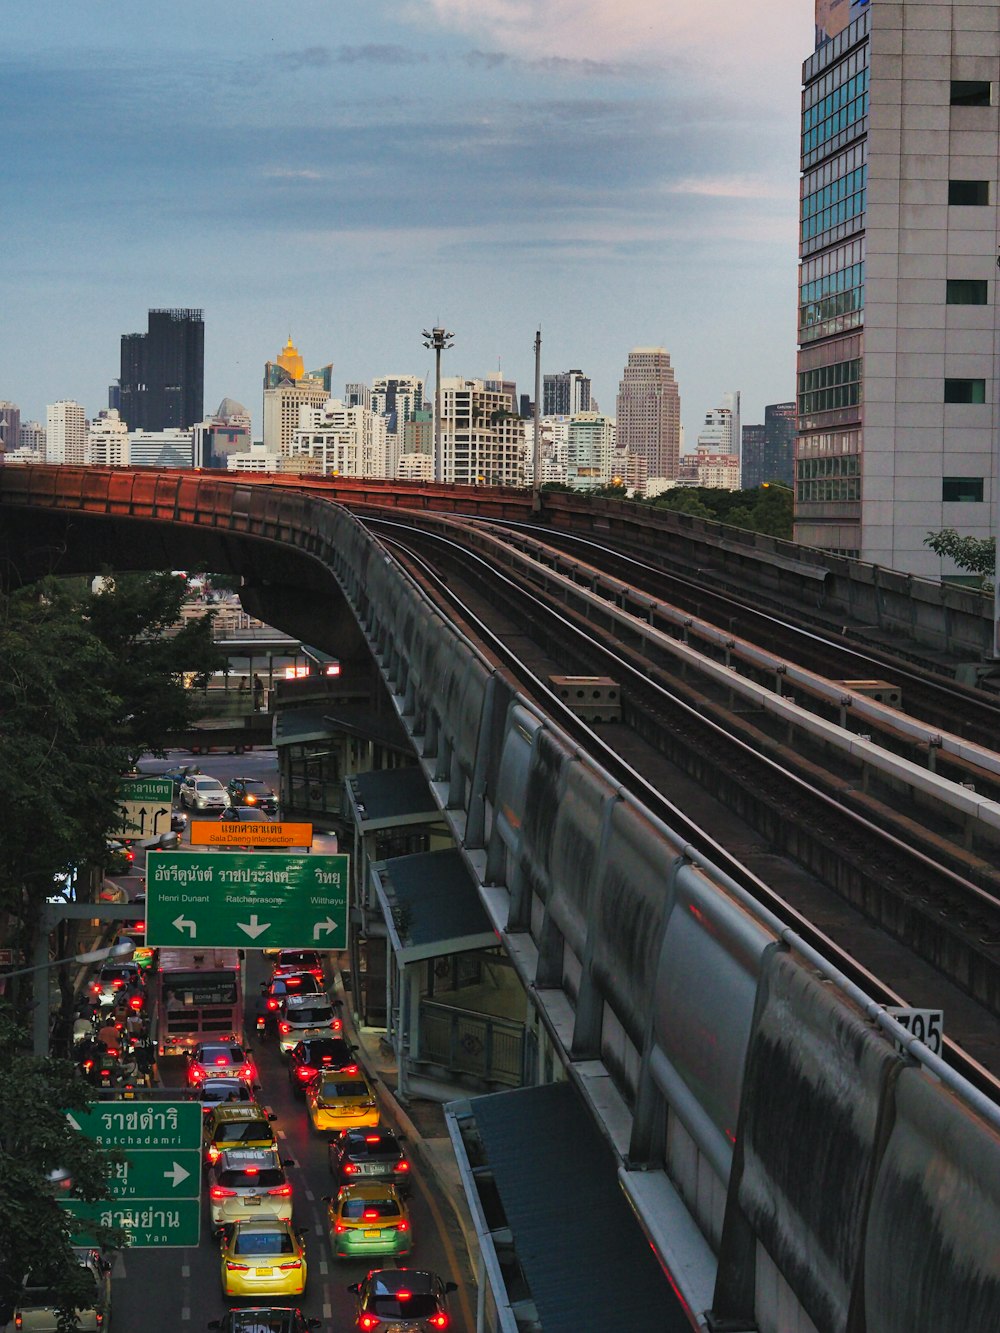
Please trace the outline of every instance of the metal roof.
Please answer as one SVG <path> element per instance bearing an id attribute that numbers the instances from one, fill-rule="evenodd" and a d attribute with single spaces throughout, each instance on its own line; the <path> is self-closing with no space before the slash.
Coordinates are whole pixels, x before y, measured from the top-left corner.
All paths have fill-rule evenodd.
<path id="1" fill-rule="evenodd" d="M 499 940 L 479 898 L 477 885 L 457 848 L 392 858 L 372 865 L 371 878 L 383 912 L 395 956 L 401 965 L 446 954 L 496 946 Z"/>
<path id="2" fill-rule="evenodd" d="M 413 766 L 353 774 L 346 779 L 345 785 L 355 822 L 366 832 L 413 823 L 425 823 L 442 820 L 441 812 L 430 791 L 427 780 L 419 766 Z"/>
<path id="3" fill-rule="evenodd" d="M 655 1328 L 667 1333 L 689 1333 L 697 1325 L 661 1267 L 619 1184 L 616 1159 L 573 1086 L 567 1081 L 471 1098 L 448 1106 L 449 1115 L 467 1104 L 481 1152 L 474 1174 L 478 1181 L 488 1176 L 495 1188 L 518 1262 L 544 1333 L 576 1333 L 581 1329 L 618 1328 Z M 462 1139 L 467 1142 L 471 1126 L 462 1124 Z M 499 1231 L 495 1217 L 490 1228 Z"/>

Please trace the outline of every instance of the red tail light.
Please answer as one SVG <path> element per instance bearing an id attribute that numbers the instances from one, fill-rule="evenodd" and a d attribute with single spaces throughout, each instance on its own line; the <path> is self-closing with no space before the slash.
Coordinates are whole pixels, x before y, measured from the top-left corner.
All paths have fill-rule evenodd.
<path id="1" fill-rule="evenodd" d="M 272 1012 L 277 1010 L 280 1006 L 280 1001 L 272 998 L 267 1000 L 267 1008 Z"/>
<path id="2" fill-rule="evenodd" d="M 101 990 L 101 985 L 96 982 L 91 984 L 90 990 L 94 994 L 99 994 Z"/>
<path id="3" fill-rule="evenodd" d="M 377 1316 L 366 1314 L 359 1315 L 358 1324 L 359 1328 L 363 1330 L 370 1330 L 376 1328 L 381 1321 Z"/>
<path id="4" fill-rule="evenodd" d="M 296 1076 L 301 1082 L 306 1082 L 317 1075 L 319 1071 L 315 1068 L 307 1065 L 299 1065 L 295 1071 Z"/>
<path id="5" fill-rule="evenodd" d="M 347 1065 L 342 1071 L 344 1074 L 348 1074 L 352 1075 L 358 1073 L 358 1065 Z"/>
<path id="6" fill-rule="evenodd" d="M 279 1023 L 279 1030 L 282 1035 L 287 1035 L 291 1030 L 291 1025 L 287 1022 L 283 1021 Z"/>
<path id="7" fill-rule="evenodd" d="M 318 980 L 322 980 L 324 975 L 322 967 L 312 967 L 307 970 Z"/>
<path id="8" fill-rule="evenodd" d="M 229 1060 L 227 1056 L 223 1055 L 216 1057 L 214 1063 L 218 1066 L 224 1066 L 228 1064 Z"/>
<path id="9" fill-rule="evenodd" d="M 448 1314 L 444 1312 L 439 1312 L 429 1317 L 427 1322 L 432 1328 L 439 1329 L 447 1329 L 451 1323 Z"/>
<path id="10" fill-rule="evenodd" d="M 226 1198 L 233 1198 L 237 1197 L 237 1191 L 220 1186 L 213 1186 L 210 1191 L 210 1196 L 212 1200 L 220 1200 Z"/>
<path id="11" fill-rule="evenodd" d="M 141 996 L 132 996 L 129 1003 L 131 1009 L 137 1012 L 143 1008 L 143 1000 Z"/>
<path id="12" fill-rule="evenodd" d="M 120 979 L 116 979 L 112 981 L 112 985 L 114 989 L 119 989 L 124 985 L 124 981 Z"/>
<path id="13" fill-rule="evenodd" d="M 253 1066 L 248 1064 L 241 1067 L 237 1072 L 237 1076 L 242 1079 L 250 1081 L 253 1080 L 255 1072 Z"/>
<path id="14" fill-rule="evenodd" d="M 410 1299 L 412 1294 L 407 1289 L 400 1289 L 396 1294 L 396 1298 L 400 1303 L 404 1303 Z"/>
<path id="15" fill-rule="evenodd" d="M 363 1210 L 363 1219 L 368 1220 L 373 1220 L 378 1218 L 379 1214 L 377 1210 L 373 1208 Z"/>
<path id="16" fill-rule="evenodd" d="M 228 1260 L 226 1262 L 226 1267 L 228 1271 L 241 1272 L 249 1272 L 249 1265 L 239 1263 Z"/>
<path id="17" fill-rule="evenodd" d="M 331 1029 L 336 1032 L 342 1031 L 343 1027 L 342 1019 L 334 1018 L 330 1024 Z"/>
<path id="18" fill-rule="evenodd" d="M 190 1072 L 191 1079 L 196 1082 L 206 1079 L 206 1071 L 200 1066 L 193 1066 Z"/>
<path id="19" fill-rule="evenodd" d="M 407 1220 L 404 1219 L 397 1223 L 395 1229 L 399 1232 L 404 1233 L 409 1231 L 409 1224 Z"/>
<path id="20" fill-rule="evenodd" d="M 346 1175 L 359 1174 L 359 1168 L 355 1163 L 347 1162 L 342 1165 L 342 1173 Z"/>
<path id="21" fill-rule="evenodd" d="M 89 1072 L 93 1067 L 93 1061 L 88 1059 L 83 1062 L 83 1068 L 85 1072 Z"/>
<path id="22" fill-rule="evenodd" d="M 345 1224 L 339 1221 L 335 1223 L 335 1234 L 341 1234 L 347 1231 L 347 1228 Z"/>
<path id="23" fill-rule="evenodd" d="M 286 1183 L 279 1186 L 268 1189 L 268 1196 L 287 1198 L 292 1196 L 292 1186 Z"/>
<path id="24" fill-rule="evenodd" d="M 247 1175 L 255 1175 L 259 1173 L 259 1168 L 254 1166 L 248 1166 L 244 1169 Z"/>
<path id="25" fill-rule="evenodd" d="M 208 1149 L 206 1154 L 210 1163 L 213 1164 L 218 1160 L 221 1154 L 221 1150 L 212 1144 Z"/>
<path id="26" fill-rule="evenodd" d="M 286 1262 L 278 1265 L 279 1271 L 291 1271 L 301 1269 L 301 1260 L 296 1259 L 296 1260 Z"/>
<path id="27" fill-rule="evenodd" d="M 406 1159 L 400 1159 L 394 1166 L 393 1171 L 399 1173 L 407 1173 L 410 1169 L 410 1165 Z"/>

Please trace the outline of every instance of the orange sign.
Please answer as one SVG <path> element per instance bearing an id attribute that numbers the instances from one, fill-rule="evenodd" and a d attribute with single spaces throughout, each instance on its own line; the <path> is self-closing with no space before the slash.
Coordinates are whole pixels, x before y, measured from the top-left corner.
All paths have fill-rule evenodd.
<path id="1" fill-rule="evenodd" d="M 192 845 L 199 846 L 219 847 L 248 846 L 277 848 L 292 847 L 311 847 L 313 840 L 313 825 L 309 823 L 299 823 L 252 821 L 215 821 L 193 820 L 190 825 L 190 840 Z"/>

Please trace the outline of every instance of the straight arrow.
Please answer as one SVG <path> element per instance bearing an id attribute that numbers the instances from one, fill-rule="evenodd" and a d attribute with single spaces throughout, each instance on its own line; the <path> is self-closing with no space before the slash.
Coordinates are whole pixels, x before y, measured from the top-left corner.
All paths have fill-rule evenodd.
<path id="1" fill-rule="evenodd" d="M 167 1180 L 170 1180 L 175 1189 L 181 1183 L 189 1177 L 191 1173 L 187 1170 L 179 1163 L 174 1160 L 171 1170 L 162 1172 Z"/>
<path id="2" fill-rule="evenodd" d="M 268 929 L 272 923 L 258 923 L 257 913 L 251 914 L 250 923 L 236 923 L 239 929 L 245 932 L 251 939 L 255 939 Z"/>
<path id="3" fill-rule="evenodd" d="M 329 934 L 336 929 L 338 923 L 328 916 L 324 921 L 316 923 L 313 928 L 313 933 L 312 937 L 314 942 L 318 941 L 320 936 L 320 932 Z"/>
<path id="4" fill-rule="evenodd" d="M 182 933 L 185 929 L 190 929 L 190 936 L 193 941 L 196 937 L 197 927 L 195 921 L 186 919 L 181 915 L 171 923 Z"/>

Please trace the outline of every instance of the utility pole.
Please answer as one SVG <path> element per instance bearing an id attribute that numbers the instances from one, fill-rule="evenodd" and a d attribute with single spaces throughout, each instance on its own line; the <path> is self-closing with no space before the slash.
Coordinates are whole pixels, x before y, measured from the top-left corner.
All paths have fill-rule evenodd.
<path id="1" fill-rule="evenodd" d="M 443 474 L 444 470 L 441 441 L 441 355 L 442 351 L 453 346 L 454 334 L 441 327 L 434 327 L 431 331 L 423 330 L 424 346 L 435 351 L 436 359 L 436 377 L 434 407 L 434 479 L 438 484 L 444 480 Z"/>
<path id="2" fill-rule="evenodd" d="M 540 496 L 542 461 L 541 435 L 541 332 L 538 328 L 534 344 L 535 358 L 534 419 L 533 457 L 533 500 L 532 507 L 535 512 L 539 512 L 541 508 L 541 500 Z"/>

